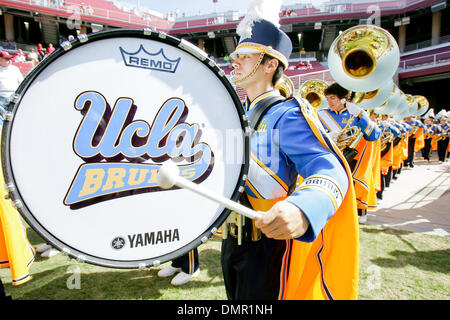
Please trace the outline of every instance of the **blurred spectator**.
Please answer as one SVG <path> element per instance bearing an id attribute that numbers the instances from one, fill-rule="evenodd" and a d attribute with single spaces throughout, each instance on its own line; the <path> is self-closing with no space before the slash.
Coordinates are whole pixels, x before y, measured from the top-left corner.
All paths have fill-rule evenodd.
<path id="1" fill-rule="evenodd" d="M 89 15 L 93 15 L 94 11 L 94 10 L 91 5 L 88 5 L 86 8 L 86 13 Z"/>
<path id="2" fill-rule="evenodd" d="M 0 54 L 0 104 L 6 102 L 11 95 L 12 95 L 23 80 L 23 76 L 19 69 L 16 66 L 12 65 L 12 61 L 13 57 L 9 53 L 5 51 L 1 51 Z"/>
<path id="3" fill-rule="evenodd" d="M 18 49 L 18 50 L 15 56 L 14 57 L 14 61 L 17 62 L 24 62 L 26 61 L 26 57 L 25 54 L 24 54 L 22 49 Z"/>
<path id="4" fill-rule="evenodd" d="M 46 54 L 46 49 L 44 48 L 43 47 L 41 43 L 38 43 L 38 57 L 39 61 L 41 61 L 45 58 Z"/>
<path id="5" fill-rule="evenodd" d="M 295 70 L 296 69 L 304 68 L 305 67 L 305 63 L 302 61 L 301 61 L 295 66 Z"/>
<path id="6" fill-rule="evenodd" d="M 29 53 L 27 57 L 27 59 L 33 63 L 33 66 L 37 65 L 39 62 L 39 58 L 37 53 L 35 49 L 33 48 L 32 48 Z"/>
<path id="7" fill-rule="evenodd" d="M 55 49 L 52 43 L 50 43 L 47 49 L 46 54 L 46 55 L 50 55 L 51 53 L 55 51 Z"/>

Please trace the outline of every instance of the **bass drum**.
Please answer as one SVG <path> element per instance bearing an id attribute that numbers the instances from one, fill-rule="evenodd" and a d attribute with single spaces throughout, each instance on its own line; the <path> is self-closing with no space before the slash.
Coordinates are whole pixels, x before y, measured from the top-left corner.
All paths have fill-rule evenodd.
<path id="1" fill-rule="evenodd" d="M 249 162 L 249 140 L 247 132 L 247 118 L 235 91 L 222 70 L 199 49 L 185 41 L 155 31 L 119 29 L 82 36 L 71 42 L 66 42 L 33 70 L 24 81 L 7 107 L 9 112 L 2 134 L 2 157 L 5 182 L 13 202 L 29 225 L 53 246 L 68 255 L 81 261 L 113 268 L 139 268 L 155 266 L 173 259 L 200 245 L 216 232 L 229 213 L 224 207 L 189 191 L 175 188 L 164 190 L 157 185 L 156 176 L 161 165 L 167 161 L 175 161 L 183 177 L 232 200 L 237 200 L 243 189 Z"/>

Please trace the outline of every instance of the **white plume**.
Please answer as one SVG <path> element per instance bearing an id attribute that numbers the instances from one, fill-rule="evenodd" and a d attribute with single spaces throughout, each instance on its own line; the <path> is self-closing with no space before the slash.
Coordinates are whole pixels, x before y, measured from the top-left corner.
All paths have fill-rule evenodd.
<path id="1" fill-rule="evenodd" d="M 249 7 L 247 14 L 239 24 L 236 31 L 241 38 L 241 39 L 250 38 L 252 35 L 252 28 L 255 21 L 265 20 L 269 21 L 275 25 L 275 26 L 279 27 L 279 15 L 281 8 L 281 0 L 253 0 Z"/>

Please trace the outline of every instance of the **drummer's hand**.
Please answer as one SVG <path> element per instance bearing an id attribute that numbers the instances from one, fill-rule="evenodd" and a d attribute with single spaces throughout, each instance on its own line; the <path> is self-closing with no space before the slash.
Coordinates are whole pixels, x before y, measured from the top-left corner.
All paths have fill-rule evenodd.
<path id="1" fill-rule="evenodd" d="M 309 226 L 309 222 L 306 217 L 296 205 L 286 201 L 280 201 L 273 206 L 269 211 L 265 212 L 261 218 L 255 219 L 255 226 L 259 228 L 268 238 L 273 238 L 279 240 L 291 239 L 300 237 L 306 232 Z"/>

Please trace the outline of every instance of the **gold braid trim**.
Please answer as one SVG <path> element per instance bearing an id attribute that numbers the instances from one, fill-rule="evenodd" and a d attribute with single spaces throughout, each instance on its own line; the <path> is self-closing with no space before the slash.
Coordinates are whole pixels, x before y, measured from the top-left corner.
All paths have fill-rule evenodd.
<path id="1" fill-rule="evenodd" d="M 236 49 L 237 50 L 240 48 L 249 48 L 254 49 L 269 55 L 280 60 L 284 66 L 284 70 L 286 70 L 288 66 L 288 61 L 286 57 L 278 51 L 273 49 L 271 46 L 267 46 L 256 43 L 248 42 L 244 42 L 240 44 L 239 44 Z"/>
<path id="2" fill-rule="evenodd" d="M 253 69 L 248 75 L 243 78 L 239 80 L 235 80 L 236 83 L 242 82 L 248 79 L 253 76 L 256 72 L 263 59 L 264 55 L 264 52 L 261 52 L 258 62 L 255 65 Z"/>

